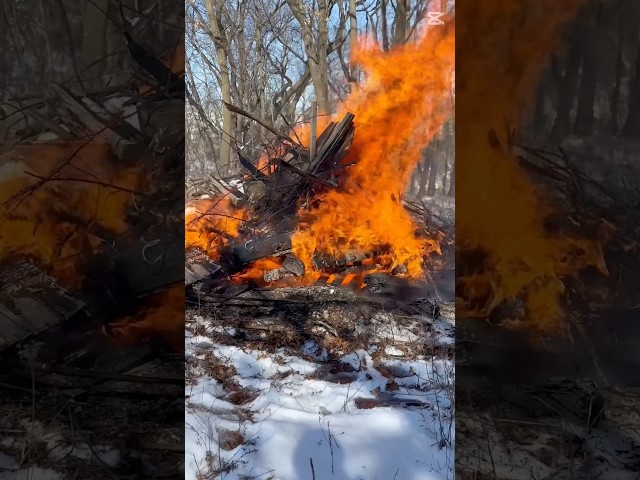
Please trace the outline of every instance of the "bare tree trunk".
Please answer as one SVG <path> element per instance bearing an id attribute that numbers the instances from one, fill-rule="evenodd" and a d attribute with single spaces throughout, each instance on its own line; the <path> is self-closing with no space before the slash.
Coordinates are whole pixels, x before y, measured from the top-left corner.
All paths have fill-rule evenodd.
<path id="1" fill-rule="evenodd" d="M 547 72 L 538 85 L 533 115 L 533 126 L 539 131 L 545 131 L 548 124 L 545 108 L 546 96 L 549 86 L 549 73 Z"/>
<path id="2" fill-rule="evenodd" d="M 267 53 L 262 42 L 264 35 L 260 24 L 256 29 L 257 55 L 258 60 L 257 61 L 258 73 L 266 78 L 267 77 L 266 68 L 266 59 Z M 266 94 L 263 89 L 258 96 L 259 114 L 261 119 L 265 120 L 269 118 L 268 105 Z M 254 138 L 252 142 L 252 145 L 256 146 L 261 144 L 267 135 L 267 130 L 262 126 L 254 122 Z"/>
<path id="3" fill-rule="evenodd" d="M 617 135 L 619 127 L 618 122 L 620 91 L 623 67 L 623 57 L 622 42 L 620 39 L 616 51 L 616 60 L 614 84 L 610 99 L 610 111 L 609 130 L 612 135 Z"/>
<path id="4" fill-rule="evenodd" d="M 328 27 L 329 5 L 329 0 L 317 0 L 317 11 L 312 11 L 308 16 L 304 0 L 286 0 L 301 29 L 309 69 L 319 110 L 323 114 L 331 113 L 329 94 L 328 73 L 328 55 L 329 31 Z M 313 29 L 315 23 L 316 26 L 315 36 Z"/>
<path id="5" fill-rule="evenodd" d="M 97 0 L 94 2 L 87 2 L 84 14 L 84 27 L 81 52 L 81 60 L 83 65 L 88 71 L 88 77 L 99 77 L 104 73 L 97 70 L 103 64 L 91 65 L 105 53 L 107 30 L 109 19 L 103 12 L 106 12 L 109 4 L 108 0 Z M 99 85 L 103 79 L 95 78 L 92 85 Z"/>
<path id="6" fill-rule="evenodd" d="M 43 76 L 45 83 L 49 83 L 51 80 L 50 76 L 51 68 L 50 62 L 53 57 L 53 50 L 49 36 L 49 29 L 45 28 L 43 32 L 43 39 L 45 55 L 45 61 L 43 65 L 44 72 Z M 40 10 L 41 17 L 43 26 L 47 25 L 49 21 L 49 17 L 46 11 L 46 3 L 42 0 L 38 2 Z"/>
<path id="7" fill-rule="evenodd" d="M 446 195 L 448 187 L 449 164 L 448 160 L 448 156 L 445 154 L 443 154 L 443 164 L 444 170 L 442 178 L 441 191 L 441 195 Z"/>
<path id="8" fill-rule="evenodd" d="M 356 5 L 356 0 L 349 0 L 349 13 L 350 29 L 349 33 L 350 37 L 350 45 L 352 54 L 353 56 L 353 50 L 357 42 L 358 31 L 357 28 Z M 357 84 L 359 80 L 359 72 L 357 67 L 352 61 L 350 66 L 351 72 L 350 71 L 351 79 Z"/>
<path id="9" fill-rule="evenodd" d="M 228 57 L 226 48 L 227 43 L 222 34 L 221 10 L 216 12 L 214 0 L 206 0 L 206 6 L 209 19 L 210 28 L 215 46 L 217 60 L 220 73 L 220 80 L 222 100 L 227 103 L 231 103 L 231 90 L 228 66 Z M 231 145 L 233 122 L 232 112 L 228 110 L 223 102 L 222 109 L 223 115 L 222 131 L 219 160 L 221 168 L 232 171 L 231 158 Z"/>
<path id="10" fill-rule="evenodd" d="M 410 6 L 409 4 L 409 0 L 397 0 L 396 13 L 395 11 L 393 34 L 393 41 L 394 45 L 403 45 L 407 39 L 408 23 L 408 15 Z"/>
<path id="11" fill-rule="evenodd" d="M 599 9 L 592 7 L 587 27 L 595 38 L 588 42 L 583 52 L 581 82 L 579 92 L 574 133 L 586 135 L 593 133 L 594 123 L 594 103 L 598 77 L 598 53 L 599 45 L 598 38 L 601 25 L 598 16 Z"/>
<path id="12" fill-rule="evenodd" d="M 565 136 L 570 130 L 571 116 L 571 111 L 574 100 L 574 95 L 579 79 L 579 71 L 582 54 L 581 36 L 582 30 L 575 25 L 564 74 L 560 80 L 559 93 L 559 98 L 556 116 L 552 130 L 551 137 L 555 140 L 559 140 Z"/>
<path id="13" fill-rule="evenodd" d="M 331 110 L 329 96 L 328 73 L 325 66 L 323 67 L 322 63 L 326 64 L 326 60 L 321 63 L 313 65 L 313 60 L 310 60 L 311 63 L 310 68 L 314 90 L 318 104 L 319 111 L 322 114 L 330 114 Z"/>
<path id="14" fill-rule="evenodd" d="M 428 182 L 429 181 L 430 163 L 426 157 L 423 158 L 419 165 L 419 188 L 417 194 L 417 199 L 422 199 L 426 195 Z"/>
<path id="15" fill-rule="evenodd" d="M 430 162 L 428 184 L 426 194 L 430 197 L 436 195 L 436 181 L 437 175 L 436 162 L 432 158 Z"/>
<path id="16" fill-rule="evenodd" d="M 383 49 L 385 52 L 388 51 L 390 46 L 389 41 L 388 29 L 387 20 L 387 0 L 380 0 L 380 7 L 381 23 L 382 37 Z"/>
<path id="17" fill-rule="evenodd" d="M 451 169 L 449 180 L 449 185 L 447 195 L 448 197 L 455 198 L 455 161 L 454 159 Z"/>
<path id="18" fill-rule="evenodd" d="M 443 156 L 441 151 L 443 146 L 442 132 L 440 137 L 439 135 L 429 147 L 427 151 L 427 154 L 430 159 L 429 161 L 430 167 L 429 179 L 427 191 L 427 196 L 434 196 L 437 192 L 437 182 L 443 170 Z"/>
<path id="19" fill-rule="evenodd" d="M 622 135 L 628 137 L 637 137 L 640 133 L 640 43 L 637 49 L 634 78 L 631 80 L 629 99 L 629 112 L 624 126 L 622 130 Z"/>

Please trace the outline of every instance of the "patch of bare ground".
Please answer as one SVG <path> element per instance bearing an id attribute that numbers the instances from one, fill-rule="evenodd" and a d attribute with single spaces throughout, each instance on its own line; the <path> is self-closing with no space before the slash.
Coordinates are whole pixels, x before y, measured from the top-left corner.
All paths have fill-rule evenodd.
<path id="1" fill-rule="evenodd" d="M 212 343 L 271 351 L 283 348 L 287 351 L 297 354 L 306 342 L 311 340 L 317 343 L 329 353 L 339 355 L 377 345 L 383 353 L 397 351 L 397 355 L 406 358 L 414 358 L 421 355 L 433 355 L 450 357 L 454 326 L 454 308 L 452 304 L 443 304 L 436 319 L 416 305 L 413 310 L 400 309 L 393 303 L 363 297 L 347 289 L 314 286 L 302 288 L 284 288 L 261 292 L 251 292 L 220 303 L 213 302 L 210 298 L 203 297 L 200 307 L 187 310 L 187 327 L 193 335 L 205 337 Z"/>
<path id="2" fill-rule="evenodd" d="M 27 479 L 37 469 L 48 469 L 61 475 L 61 478 L 89 478 L 99 480 L 113 479 L 120 471 L 131 470 L 135 464 L 136 469 L 149 475 L 162 475 L 175 470 L 176 457 L 184 454 L 183 443 L 184 433 L 177 428 L 168 427 L 158 430 L 157 416 L 171 420 L 181 414 L 182 406 L 174 402 L 152 399 L 139 399 L 134 402 L 123 402 L 121 397 L 90 395 L 85 398 L 73 398 L 44 391 L 37 391 L 32 402 L 17 399 L 14 395 L 3 396 L 0 400 L 5 407 L 4 414 L 0 420 L 0 444 L 5 455 L 16 460 L 14 467 L 25 473 Z M 124 424 L 128 425 L 128 430 L 121 429 Z"/>
<path id="3" fill-rule="evenodd" d="M 629 389 L 599 392 L 590 382 L 565 379 L 553 379 L 545 388 L 536 387 L 521 396 L 502 391 L 501 398 L 476 396 L 460 400 L 472 403 L 471 407 L 466 407 L 458 411 L 456 426 L 458 448 L 456 452 L 457 473 L 460 479 L 507 479 L 512 480 L 537 478 L 601 480 L 636 480 L 640 469 L 640 417 L 637 407 L 640 396 L 640 389 Z"/>

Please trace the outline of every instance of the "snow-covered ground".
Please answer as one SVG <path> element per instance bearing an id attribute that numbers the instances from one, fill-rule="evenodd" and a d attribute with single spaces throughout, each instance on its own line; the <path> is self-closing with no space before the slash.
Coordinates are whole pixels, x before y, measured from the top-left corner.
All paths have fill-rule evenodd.
<path id="1" fill-rule="evenodd" d="M 196 315 L 192 327 L 186 333 L 187 376 L 191 380 L 186 392 L 186 423 L 185 478 L 197 479 L 348 480 L 421 480 L 453 478 L 454 413 L 453 408 L 453 360 L 451 356 L 410 354 L 385 342 L 372 342 L 368 348 L 331 355 L 312 340 L 307 340 L 297 352 L 290 348 L 260 349 L 243 348 L 243 343 L 236 341 L 235 328 L 223 331 L 219 323 Z M 453 342 L 453 319 L 430 322 L 431 329 L 438 338 L 431 345 L 447 345 Z M 221 333 L 229 335 L 221 342 Z"/>

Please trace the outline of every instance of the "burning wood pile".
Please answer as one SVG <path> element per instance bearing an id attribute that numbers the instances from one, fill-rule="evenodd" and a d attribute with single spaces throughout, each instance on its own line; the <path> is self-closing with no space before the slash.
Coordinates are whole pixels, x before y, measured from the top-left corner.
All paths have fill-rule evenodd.
<path id="1" fill-rule="evenodd" d="M 220 237 L 215 243 L 219 250 L 213 252 L 222 273 L 229 275 L 237 274 L 245 269 L 247 265 L 258 260 L 285 254 L 281 262 L 262 263 L 264 273 L 262 278 L 255 274 L 251 279 L 260 283 L 269 283 L 288 276 L 303 277 L 305 273 L 305 265 L 294 257 L 285 253 L 291 252 L 296 210 L 299 202 L 307 200 L 316 192 L 337 187 L 336 174 L 337 168 L 344 168 L 340 163 L 352 141 L 354 132 L 353 115 L 349 114 L 337 125 L 332 122 L 317 141 L 318 153 L 312 159 L 309 151 L 286 137 L 276 157 L 269 159 L 268 164 L 261 169 L 240 155 L 240 162 L 247 171 L 242 183 L 230 188 L 226 198 L 197 202 L 187 214 L 193 221 L 189 225 L 202 224 L 202 229 Z M 209 272 L 198 267 L 188 267 L 185 272 L 187 286 L 203 279 L 198 270 L 207 277 Z M 236 230 L 236 220 L 244 219 L 247 207 L 255 213 Z M 231 214 L 238 213 L 238 217 L 224 217 L 223 209 L 228 209 Z M 204 245 L 204 251 L 211 251 L 211 243 Z M 213 221 L 207 221 L 206 216 L 213 216 Z M 210 207 L 201 212 L 199 206 Z M 258 235 L 267 232 L 266 236 Z"/>
<path id="2" fill-rule="evenodd" d="M 452 22 L 441 28 L 431 30 L 416 42 L 390 52 L 380 61 L 380 51 L 376 45 L 361 45 L 353 57 L 369 79 L 355 86 L 333 117 L 321 116 L 317 119 L 317 131 L 306 124 L 296 127 L 286 136 L 271 128 L 277 144 L 253 163 L 239 155 L 245 173 L 210 197 L 191 201 L 186 208 L 186 286 L 225 290 L 231 294 L 239 289 L 323 284 L 347 286 L 358 289 L 376 282 L 407 285 L 420 284 L 432 273 L 444 269 L 436 263 L 442 256 L 442 244 L 453 240 L 452 236 L 445 238 L 408 210 L 402 197 L 426 146 L 439 135 L 444 124 L 452 114 L 454 28 Z M 231 111 L 256 119 L 252 115 L 228 104 Z M 428 71 L 418 65 L 431 65 Z"/>
<path id="3" fill-rule="evenodd" d="M 391 245 L 378 244 L 369 249 L 346 248 L 337 252 L 315 252 L 310 256 L 296 242 L 302 237 L 308 212 L 319 209 L 320 197 L 342 190 L 346 172 L 351 166 L 348 155 L 355 135 L 354 115 L 347 112 L 339 123 L 330 123 L 308 150 L 288 137 L 281 138 L 281 144 L 269 158 L 261 157 L 258 167 L 240 155 L 240 161 L 246 172 L 241 180 L 228 187 L 226 195 L 193 201 L 187 211 L 187 247 L 189 251 L 185 272 L 186 286 L 235 294 L 252 287 L 268 287 L 320 284 L 350 287 L 356 289 L 383 287 L 407 292 L 415 288 L 417 277 L 409 275 L 409 269 L 422 264 L 423 258 L 410 258 L 404 264 L 392 257 Z M 445 237 L 441 231 L 420 227 L 416 218 L 416 234 L 423 236 L 431 249 L 424 258 L 428 261 L 429 253 L 441 254 L 440 243 Z M 416 216 L 427 214 L 414 204 L 404 203 L 405 213 Z M 399 205 L 401 200 L 396 197 L 390 200 Z"/>
<path id="4" fill-rule="evenodd" d="M 48 464 L 76 470 L 84 478 L 113 478 L 114 473 L 148 477 L 149 469 L 175 472 L 183 445 L 182 403 L 171 406 L 166 398 L 182 398 L 184 292 L 182 285 L 182 187 L 180 179 L 184 163 L 183 98 L 170 97 L 175 84 L 160 82 L 139 64 L 141 80 L 87 90 L 71 85 L 49 85 L 24 104 L 17 100 L 0 125 L 2 148 L 0 159 L 0 342 L 0 399 L 12 413 L 2 422 L 4 451 L 22 460 L 21 467 Z M 181 419 L 157 429 L 158 408 Z M 111 446 L 111 458 L 103 457 L 95 442 Z M 46 445 L 39 443 L 43 437 L 53 439 Z M 168 75 L 170 69 L 155 59 Z M 140 396 L 140 385 L 145 385 L 145 394 Z M 62 404 L 77 407 L 59 409 Z"/>

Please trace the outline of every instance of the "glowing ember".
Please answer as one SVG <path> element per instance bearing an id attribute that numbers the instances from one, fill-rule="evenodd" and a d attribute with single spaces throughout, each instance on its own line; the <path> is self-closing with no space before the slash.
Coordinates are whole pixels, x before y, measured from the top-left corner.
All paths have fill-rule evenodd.
<path id="1" fill-rule="evenodd" d="M 544 221 L 549 213 L 530 181 L 509 152 L 492 147 L 488 139 L 488 130 L 493 129 L 500 135 L 506 122 L 511 129 L 520 125 L 541 74 L 548 62 L 549 53 L 556 50 L 562 29 L 574 16 L 583 2 L 544 0 L 536 2 L 516 2 L 509 0 L 494 0 L 487 2 L 467 2 L 464 16 L 467 20 L 458 24 L 458 38 L 465 42 L 458 46 L 466 53 L 457 66 L 457 75 L 465 81 L 458 85 L 459 104 L 464 120 L 456 125 L 457 153 L 456 226 L 459 252 L 483 251 L 487 259 L 481 270 L 458 281 L 458 295 L 468 302 L 462 315 L 486 315 L 506 299 L 523 298 L 530 324 L 543 331 L 555 331 L 561 324 L 562 311 L 559 300 L 563 291 L 562 276 L 575 273 L 588 264 L 594 264 L 606 271 L 598 245 L 585 240 L 551 236 L 544 231 Z M 507 145 L 506 138 L 500 138 L 501 144 Z"/>

